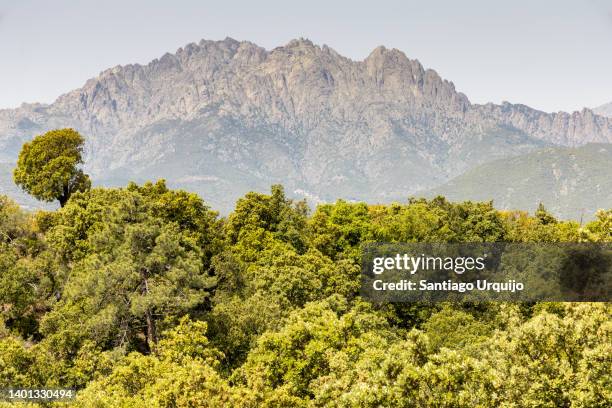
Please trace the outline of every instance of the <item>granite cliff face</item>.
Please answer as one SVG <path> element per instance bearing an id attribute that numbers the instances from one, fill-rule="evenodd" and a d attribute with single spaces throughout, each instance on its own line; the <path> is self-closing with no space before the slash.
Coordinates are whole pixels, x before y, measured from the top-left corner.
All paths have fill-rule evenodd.
<path id="1" fill-rule="evenodd" d="M 397 50 L 378 47 L 363 61 L 348 60 L 326 46 L 319 47 L 306 40 L 298 40 L 269 51 L 248 42 L 228 39 L 191 44 L 144 65 L 125 65 L 106 70 L 79 89 L 66 93 L 50 105 L 26 105 L 14 110 L 0 110 L 0 162 L 13 162 L 23 142 L 51 128 L 74 127 L 87 137 L 87 168 L 95 182 L 113 185 L 164 177 L 173 185 L 196 191 L 214 206 L 226 211 L 246 190 L 266 190 L 271 183 L 282 182 L 290 193 L 315 201 L 342 198 L 375 201 L 403 200 L 411 193 L 438 185 L 474 166 L 495 159 L 522 154 L 550 145 L 579 146 L 589 142 L 612 143 L 612 121 L 585 109 L 581 112 L 547 114 L 522 105 L 474 105 L 450 83 Z"/>

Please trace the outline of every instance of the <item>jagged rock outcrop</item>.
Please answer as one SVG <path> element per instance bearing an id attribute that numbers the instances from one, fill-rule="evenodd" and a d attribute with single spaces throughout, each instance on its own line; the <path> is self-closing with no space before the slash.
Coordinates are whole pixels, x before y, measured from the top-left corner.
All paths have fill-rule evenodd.
<path id="1" fill-rule="evenodd" d="M 291 191 L 326 200 L 339 198 L 385 201 L 405 198 L 408 194 L 439 184 L 473 166 L 497 158 L 521 154 L 549 144 L 576 146 L 589 142 L 612 142 L 612 121 L 588 111 L 548 114 L 520 105 L 474 105 L 448 81 L 397 50 L 378 47 L 363 61 L 351 61 L 326 46 L 320 47 L 303 38 L 269 51 L 250 43 L 227 39 L 223 41 L 205 41 L 187 46 L 144 65 L 117 66 L 88 81 L 82 88 L 69 92 L 50 105 L 25 105 L 18 109 L 0 111 L 0 162 L 14 160 L 22 142 L 50 128 L 72 126 L 88 138 L 86 162 L 93 179 L 110 185 L 165 176 L 172 184 L 200 192 L 211 204 L 229 209 L 237 196 L 251 189 L 267 189 L 270 183 L 281 182 Z"/>

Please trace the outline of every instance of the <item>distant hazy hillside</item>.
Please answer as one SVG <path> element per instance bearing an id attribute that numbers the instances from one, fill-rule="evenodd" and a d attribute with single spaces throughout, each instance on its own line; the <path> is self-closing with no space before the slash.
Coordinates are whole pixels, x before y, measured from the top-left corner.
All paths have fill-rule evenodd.
<path id="1" fill-rule="evenodd" d="M 605 104 L 594 109 L 593 110 L 596 114 L 612 118 L 612 102 Z"/>
<path id="2" fill-rule="evenodd" d="M 579 220 L 583 213 L 585 218 L 591 217 L 598 208 L 610 208 L 612 204 L 612 144 L 589 144 L 579 148 L 548 148 L 518 157 L 502 159 L 481 165 L 439 187 L 427 192 L 425 196 L 443 195 L 452 200 L 489 200 L 493 199 L 497 208 L 534 210 L 540 202 L 557 215 L 563 218 Z"/>
<path id="3" fill-rule="evenodd" d="M 324 200 L 342 198 L 375 201 L 400 200 L 417 191 L 437 186 L 477 165 L 495 159 L 519 155 L 550 145 L 578 146 L 590 142 L 612 142 L 612 121 L 586 109 L 580 112 L 547 114 L 522 105 L 474 105 L 448 81 L 398 50 L 378 47 L 363 61 L 352 61 L 326 46 L 317 46 L 307 40 L 297 40 L 269 51 L 254 44 L 228 39 L 191 44 L 144 65 L 126 65 L 109 69 L 49 105 L 31 104 L 14 110 L 0 110 L 0 162 L 14 162 L 23 142 L 51 128 L 73 126 L 87 137 L 86 169 L 95 182 L 113 185 L 164 177 L 170 184 L 197 192 L 216 208 L 229 211 L 237 197 L 250 190 L 265 190 L 273 183 L 283 183 L 290 194 Z"/>

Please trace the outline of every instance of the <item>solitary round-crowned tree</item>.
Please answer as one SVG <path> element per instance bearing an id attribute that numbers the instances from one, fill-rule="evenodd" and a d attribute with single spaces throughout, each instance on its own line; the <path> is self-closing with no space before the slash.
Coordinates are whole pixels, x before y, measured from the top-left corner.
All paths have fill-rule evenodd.
<path id="1" fill-rule="evenodd" d="M 62 208 L 74 192 L 87 190 L 92 186 L 88 175 L 83 172 L 80 166 L 83 162 L 82 155 L 84 139 L 79 133 L 72 129 L 57 129 L 36 137 L 30 142 L 24 144 L 19 155 L 17 166 L 14 171 L 14 181 L 25 191 L 39 200 L 49 202 L 58 200 Z"/>

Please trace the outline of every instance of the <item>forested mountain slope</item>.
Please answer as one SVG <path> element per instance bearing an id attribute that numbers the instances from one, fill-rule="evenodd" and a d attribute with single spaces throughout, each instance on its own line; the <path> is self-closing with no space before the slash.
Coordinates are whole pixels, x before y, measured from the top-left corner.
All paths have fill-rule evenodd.
<path id="1" fill-rule="evenodd" d="M 452 200 L 494 200 L 496 207 L 504 209 L 521 209 L 534 211 L 541 202 L 553 213 L 564 218 L 578 220 L 592 216 L 599 209 L 612 204 L 612 144 L 588 144 L 579 148 L 547 148 L 521 156 L 497 160 L 479 166 L 424 194 L 426 196 L 442 195 Z"/>

